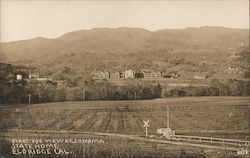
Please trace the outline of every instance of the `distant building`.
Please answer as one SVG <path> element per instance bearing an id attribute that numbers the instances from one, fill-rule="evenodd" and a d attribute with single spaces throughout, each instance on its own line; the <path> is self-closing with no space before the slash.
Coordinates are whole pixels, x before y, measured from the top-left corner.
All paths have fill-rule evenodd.
<path id="1" fill-rule="evenodd" d="M 110 72 L 110 79 L 120 79 L 121 77 L 121 73 L 118 71 L 113 71 L 115 72 Z"/>
<path id="2" fill-rule="evenodd" d="M 170 87 L 187 87 L 191 85 L 190 83 L 168 83 L 166 84 Z"/>
<path id="3" fill-rule="evenodd" d="M 28 78 L 29 76 L 28 80 L 32 82 L 43 82 L 52 81 L 52 78 L 48 78 L 44 77 L 40 78 L 41 77 L 37 74 L 35 74 L 29 73 L 29 74 Z"/>
<path id="4" fill-rule="evenodd" d="M 39 74 L 35 74 L 29 73 L 29 79 L 35 79 L 39 78 Z"/>
<path id="5" fill-rule="evenodd" d="M 143 77 L 146 79 L 150 79 L 161 78 L 162 77 L 162 73 L 160 71 L 154 72 L 156 71 L 143 71 L 142 74 L 143 72 Z"/>
<path id="6" fill-rule="evenodd" d="M 179 76 L 176 71 L 172 71 L 174 72 L 171 72 L 167 74 L 166 74 L 162 77 L 167 78 L 178 78 Z"/>
<path id="7" fill-rule="evenodd" d="M 239 68 L 231 66 L 229 66 L 224 72 L 224 73 L 235 74 L 239 73 L 240 72 Z"/>
<path id="8" fill-rule="evenodd" d="M 22 75 L 21 74 L 17 74 L 16 77 L 17 80 L 22 80 Z"/>
<path id="9" fill-rule="evenodd" d="M 110 73 L 107 71 L 95 71 L 91 73 L 93 79 L 109 79 L 110 77 Z"/>
<path id="10" fill-rule="evenodd" d="M 157 72 L 153 71 L 152 74 L 152 78 L 161 78 L 162 76 L 162 72 L 158 71 Z"/>
<path id="11" fill-rule="evenodd" d="M 151 78 L 152 74 L 152 72 L 150 71 L 143 71 L 142 74 L 143 72 L 143 77 L 146 79 Z"/>
<path id="12" fill-rule="evenodd" d="M 130 70 L 126 70 L 124 73 L 124 77 L 127 79 L 134 79 L 135 77 L 135 71 L 131 69 Z"/>
<path id="13" fill-rule="evenodd" d="M 41 82 L 46 81 L 52 81 L 52 78 L 37 78 L 36 80 Z"/>
<path id="14" fill-rule="evenodd" d="M 172 135 L 173 137 L 175 135 L 175 131 L 174 131 L 169 128 L 160 128 L 158 129 L 157 130 L 157 134 L 161 134 L 162 136 L 168 138 L 166 139 L 170 139 Z"/>
<path id="15" fill-rule="evenodd" d="M 194 77 L 194 79 L 207 79 L 208 77 L 208 75 L 204 74 L 195 74 Z"/>
<path id="16" fill-rule="evenodd" d="M 228 69 L 230 71 L 238 71 L 239 69 L 235 67 L 229 66 Z"/>
<path id="17" fill-rule="evenodd" d="M 110 77 L 110 73 L 107 71 L 102 71 L 100 74 L 100 78 L 103 79 L 109 79 Z"/>

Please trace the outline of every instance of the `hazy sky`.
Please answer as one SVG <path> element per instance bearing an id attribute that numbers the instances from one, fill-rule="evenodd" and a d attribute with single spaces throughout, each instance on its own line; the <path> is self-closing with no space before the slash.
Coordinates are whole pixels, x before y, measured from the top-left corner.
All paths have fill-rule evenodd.
<path id="1" fill-rule="evenodd" d="M 98 0 L 92 1 L 76 0 L 72 1 L 62 0 L 53 0 L 49 1 L 39 0 L 1 0 L 1 34 L 0 38 L 1 42 L 27 39 L 41 36 L 49 38 L 54 38 L 62 35 L 67 32 L 84 29 L 89 29 L 103 27 L 109 27 L 113 28 L 120 27 L 138 27 L 150 30 L 156 30 L 168 28 L 179 28 L 207 26 L 222 26 L 234 28 L 249 28 L 249 4 L 248 0 L 223 0 L 219 1 L 213 0 L 184 0 L 180 1 L 174 0 L 143 0 L 139 0 L 135 1 L 131 0 L 121 0 L 113 1 L 109 0 L 97 1 Z"/>

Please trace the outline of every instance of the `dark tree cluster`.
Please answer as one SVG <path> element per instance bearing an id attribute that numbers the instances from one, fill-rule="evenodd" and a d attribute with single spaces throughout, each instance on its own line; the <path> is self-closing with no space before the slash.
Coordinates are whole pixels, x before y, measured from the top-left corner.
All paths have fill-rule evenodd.
<path id="1" fill-rule="evenodd" d="M 222 82 L 217 79 L 212 79 L 208 86 L 193 86 L 178 88 L 170 88 L 164 89 L 162 93 L 162 97 L 172 97 L 191 96 L 249 96 L 250 94 L 250 83 L 249 81 L 233 80 L 232 79 L 225 81 L 227 82 Z"/>
<path id="2" fill-rule="evenodd" d="M 0 104 L 18 104 L 24 102 L 26 94 L 25 91 L 25 87 L 27 84 L 27 82 L 23 80 L 18 81 L 17 79 L 16 81 L 16 74 L 20 74 L 24 76 L 25 76 L 26 72 L 25 73 L 26 69 L 24 67 L 18 66 L 20 67 L 14 66 L 13 66 L 10 64 L 0 63 Z"/>
<path id="3" fill-rule="evenodd" d="M 32 81 L 27 80 L 28 69 L 20 66 L 16 66 L 9 64 L 0 63 L 0 104 L 18 104 L 39 103 L 46 102 L 61 101 L 65 101 L 65 90 L 63 89 L 58 88 L 57 84 L 54 82 L 50 81 L 41 83 L 42 82 L 38 82 Z M 16 77 L 17 74 L 22 75 L 22 79 L 18 80 Z"/>
<path id="4" fill-rule="evenodd" d="M 160 84 L 158 84 L 147 82 L 141 82 L 131 83 L 127 85 L 112 85 L 111 83 L 107 82 L 100 82 L 96 83 L 92 82 L 86 85 L 85 96 L 85 100 L 135 100 L 150 99 L 159 98 L 161 94 L 161 88 Z"/>

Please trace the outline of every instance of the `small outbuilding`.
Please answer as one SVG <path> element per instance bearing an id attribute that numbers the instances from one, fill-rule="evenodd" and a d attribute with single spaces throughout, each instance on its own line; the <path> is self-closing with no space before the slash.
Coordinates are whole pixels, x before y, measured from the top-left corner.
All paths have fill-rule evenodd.
<path id="1" fill-rule="evenodd" d="M 17 80 L 22 80 L 22 75 L 21 74 L 17 74 L 16 77 Z"/>
<path id="2" fill-rule="evenodd" d="M 168 139 L 172 138 L 170 137 L 174 135 L 175 135 L 175 131 L 171 130 L 171 128 L 161 128 L 157 129 L 157 134 L 161 134 L 162 136 L 167 138 Z"/>

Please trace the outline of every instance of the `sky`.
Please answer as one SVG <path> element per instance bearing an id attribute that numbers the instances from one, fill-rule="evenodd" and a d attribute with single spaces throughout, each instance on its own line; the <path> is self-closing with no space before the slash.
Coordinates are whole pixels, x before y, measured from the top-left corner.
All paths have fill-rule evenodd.
<path id="1" fill-rule="evenodd" d="M 1 25 L 0 34 L 0 41 L 5 42 L 28 39 L 37 37 L 54 38 L 58 37 L 68 32 L 79 30 L 86 30 L 94 28 L 100 28 L 107 27 L 111 28 L 124 27 L 138 27 L 153 31 L 157 30 L 193 27 L 208 26 L 221 26 L 233 28 L 249 28 L 249 0 L 161 0 L 94 0 L 90 1 L 86 0 L 49 0 L 0 0 Z"/>

